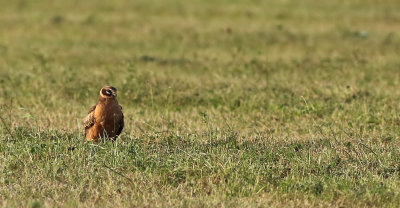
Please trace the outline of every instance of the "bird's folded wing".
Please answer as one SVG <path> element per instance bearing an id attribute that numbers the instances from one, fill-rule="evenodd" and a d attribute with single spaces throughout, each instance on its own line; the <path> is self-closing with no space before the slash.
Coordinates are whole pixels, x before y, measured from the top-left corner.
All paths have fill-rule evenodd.
<path id="1" fill-rule="evenodd" d="M 124 127 L 124 116 L 125 115 L 121 114 L 121 118 L 119 122 L 119 127 L 116 133 L 117 136 L 120 135 Z"/>
<path id="2" fill-rule="evenodd" d="M 90 127 L 94 125 L 95 121 L 94 113 L 96 108 L 96 105 L 92 106 L 84 120 L 84 124 L 85 128 L 86 128 Z"/>

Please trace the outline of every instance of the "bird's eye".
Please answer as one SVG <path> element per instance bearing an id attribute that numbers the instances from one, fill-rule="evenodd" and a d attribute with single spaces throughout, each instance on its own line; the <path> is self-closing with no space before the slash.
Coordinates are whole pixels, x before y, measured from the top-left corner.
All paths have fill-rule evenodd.
<path id="1" fill-rule="evenodd" d="M 106 94 L 109 95 L 113 94 L 112 93 L 112 91 L 110 90 L 106 90 Z"/>

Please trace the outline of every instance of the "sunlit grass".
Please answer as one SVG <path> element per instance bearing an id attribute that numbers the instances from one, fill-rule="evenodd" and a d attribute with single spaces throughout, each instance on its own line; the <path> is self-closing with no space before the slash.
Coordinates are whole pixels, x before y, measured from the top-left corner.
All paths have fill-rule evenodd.
<path id="1" fill-rule="evenodd" d="M 0 205 L 7 207 L 91 207 L 96 206 L 137 207 L 335 207 L 374 206 L 399 207 L 400 145 L 399 139 L 400 81 L 400 34 L 396 29 L 400 19 L 400 4 L 395 1 L 336 1 L 322 2 L 313 0 L 287 1 L 163 1 L 87 1 L 83 2 L 39 1 L 0 2 L 0 153 Z M 85 142 L 82 121 L 90 107 L 97 102 L 99 91 L 104 85 L 113 85 L 119 90 L 118 100 L 125 113 L 125 130 L 116 142 L 104 141 L 97 144 Z"/>

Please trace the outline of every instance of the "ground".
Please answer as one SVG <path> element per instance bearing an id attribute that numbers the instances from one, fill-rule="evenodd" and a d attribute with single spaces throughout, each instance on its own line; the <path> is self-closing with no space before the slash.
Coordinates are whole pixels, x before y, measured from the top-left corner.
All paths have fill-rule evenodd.
<path id="1" fill-rule="evenodd" d="M 9 207 L 172 207 L 400 207 L 400 104 L 400 2 L 396 0 L 348 0 L 344 1 L 294 0 L 265 1 L 259 0 L 169 0 L 108 1 L 104 0 L 72 1 L 12 1 L 0 0 L 0 206 Z M 119 90 L 118 99 L 125 113 L 125 129 L 116 143 L 105 140 L 97 144 L 85 141 L 82 123 L 87 111 L 98 100 L 99 90 L 105 85 L 113 85 Z"/>

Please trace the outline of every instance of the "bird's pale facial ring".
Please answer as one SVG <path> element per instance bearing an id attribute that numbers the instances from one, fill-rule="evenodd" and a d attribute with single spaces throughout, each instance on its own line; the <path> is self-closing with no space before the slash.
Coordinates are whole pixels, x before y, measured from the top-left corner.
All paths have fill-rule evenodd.
<path id="1" fill-rule="evenodd" d="M 108 88 L 110 87 L 106 87 L 101 89 L 100 94 L 102 97 L 107 98 L 116 97 L 117 95 L 116 91 L 118 91 L 114 88 L 112 87 Z"/>

